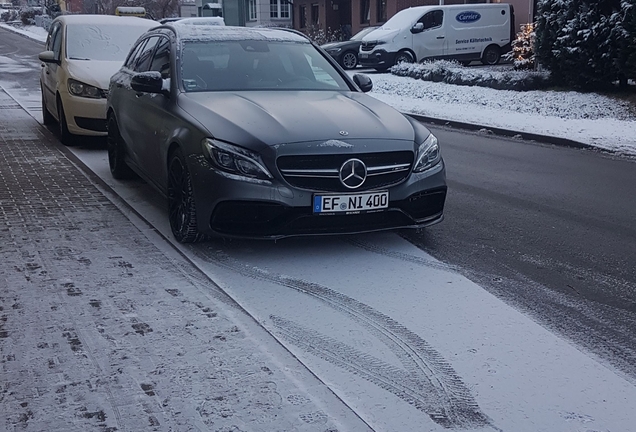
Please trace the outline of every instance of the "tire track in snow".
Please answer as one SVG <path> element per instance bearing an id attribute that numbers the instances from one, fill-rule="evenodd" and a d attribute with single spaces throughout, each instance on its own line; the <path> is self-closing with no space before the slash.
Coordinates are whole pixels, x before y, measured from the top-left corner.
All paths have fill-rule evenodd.
<path id="1" fill-rule="evenodd" d="M 481 411 L 468 389 L 449 363 L 433 348 L 419 336 L 393 319 L 354 299 L 321 285 L 303 280 L 268 272 L 257 267 L 246 265 L 220 251 L 209 248 L 208 253 L 203 255 L 203 259 L 211 259 L 217 264 L 241 275 L 290 288 L 318 299 L 332 308 L 348 315 L 354 320 L 365 327 L 381 341 L 398 357 L 408 373 L 418 379 L 428 380 L 432 392 L 443 407 L 439 415 L 434 407 L 428 407 L 425 412 L 433 412 L 432 420 L 446 428 L 465 427 L 478 427 L 490 425 L 490 420 Z"/>
<path id="2" fill-rule="evenodd" d="M 434 261 L 433 260 L 387 249 L 380 246 L 351 237 L 342 239 L 343 242 L 358 248 L 374 253 L 399 260 L 445 271 L 457 272 L 457 267 L 443 263 Z"/>
<path id="3" fill-rule="evenodd" d="M 429 380 L 421 380 L 398 368 L 384 362 L 366 353 L 357 350 L 345 344 L 323 335 L 318 332 L 307 329 L 289 320 L 273 315 L 269 317 L 284 339 L 308 352 L 367 380 L 390 392 L 428 415 L 438 424 L 450 428 L 455 425 L 449 424 L 445 408 L 438 399 L 436 393 Z"/>

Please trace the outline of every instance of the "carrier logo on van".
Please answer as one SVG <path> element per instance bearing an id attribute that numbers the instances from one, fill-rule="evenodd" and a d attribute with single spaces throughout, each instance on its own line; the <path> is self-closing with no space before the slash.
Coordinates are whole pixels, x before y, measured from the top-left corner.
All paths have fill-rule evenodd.
<path id="1" fill-rule="evenodd" d="M 457 15 L 456 14 L 456 19 L 458 22 L 465 23 L 470 23 L 478 21 L 481 17 L 481 16 L 478 12 L 472 11 L 465 11 L 467 12 L 462 12 Z"/>

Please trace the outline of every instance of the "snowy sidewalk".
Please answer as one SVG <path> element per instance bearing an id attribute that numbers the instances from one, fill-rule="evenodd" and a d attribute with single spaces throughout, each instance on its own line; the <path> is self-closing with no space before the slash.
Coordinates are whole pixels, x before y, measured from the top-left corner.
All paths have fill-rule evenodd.
<path id="1" fill-rule="evenodd" d="M 0 431 L 221 431 L 365 431 L 370 429 L 346 406 L 214 284 L 168 247 L 161 248 L 161 239 L 150 227 L 138 229 L 106 195 L 61 152 L 50 136 L 4 92 L 0 91 L 0 402 Z"/>

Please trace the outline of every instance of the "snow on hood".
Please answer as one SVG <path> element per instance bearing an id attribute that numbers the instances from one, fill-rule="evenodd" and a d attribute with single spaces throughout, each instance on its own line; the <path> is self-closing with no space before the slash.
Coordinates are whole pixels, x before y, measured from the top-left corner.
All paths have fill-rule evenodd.
<path id="1" fill-rule="evenodd" d="M 411 142 L 415 139 L 413 125 L 399 112 L 377 100 L 361 93 L 350 92 L 290 91 L 245 91 L 241 92 L 218 92 L 184 93 L 179 103 L 190 114 L 201 122 L 216 138 L 231 142 L 260 142 L 268 146 L 293 143 L 322 141 L 335 145 L 334 139 L 341 138 L 343 142 L 355 139 L 405 140 Z M 340 136 L 340 131 L 347 131 L 346 139 Z"/>
<path id="2" fill-rule="evenodd" d="M 122 61 L 98 61 L 92 60 L 88 61 L 84 60 L 67 60 L 68 70 L 69 76 L 77 80 L 90 85 L 95 86 L 101 89 L 108 89 L 110 79 L 121 67 L 123 63 Z"/>
<path id="3" fill-rule="evenodd" d="M 397 36 L 400 30 L 378 28 L 369 34 L 364 36 L 362 39 L 363 42 L 372 42 L 382 40 L 388 40 L 392 39 Z"/>

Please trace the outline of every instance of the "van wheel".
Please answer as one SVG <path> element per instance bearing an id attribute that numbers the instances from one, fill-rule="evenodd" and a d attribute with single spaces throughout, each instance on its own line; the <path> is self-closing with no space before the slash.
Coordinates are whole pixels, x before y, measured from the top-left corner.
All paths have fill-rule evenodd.
<path id="1" fill-rule="evenodd" d="M 500 48 L 495 45 L 490 45 L 485 49 L 481 60 L 483 64 L 488 65 L 495 65 L 499 63 L 501 55 Z"/>
<path id="2" fill-rule="evenodd" d="M 414 62 L 414 58 L 412 54 L 410 52 L 406 51 L 400 51 L 396 56 L 395 60 L 395 64 L 404 63 L 412 63 Z"/>
<path id="3" fill-rule="evenodd" d="M 355 68 L 357 65 L 357 56 L 354 52 L 350 51 L 347 52 L 343 54 L 342 59 L 341 58 L 343 68 L 348 70 L 351 69 Z"/>

